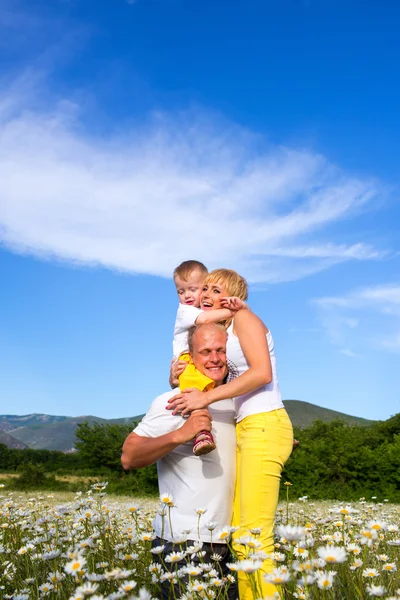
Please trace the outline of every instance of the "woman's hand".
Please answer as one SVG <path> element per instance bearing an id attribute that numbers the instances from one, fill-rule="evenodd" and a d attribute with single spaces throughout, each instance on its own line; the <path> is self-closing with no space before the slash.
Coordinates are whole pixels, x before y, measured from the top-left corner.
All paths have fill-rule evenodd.
<path id="1" fill-rule="evenodd" d="M 185 369 L 188 363 L 185 361 L 181 361 L 173 359 L 171 363 L 170 369 L 170 373 L 169 382 L 172 389 L 179 387 L 179 377 Z"/>
<path id="2" fill-rule="evenodd" d="M 172 414 L 175 415 L 179 413 L 183 416 L 189 415 L 193 411 L 198 409 L 207 408 L 209 403 L 207 400 L 207 392 L 202 392 L 195 388 L 187 388 L 187 389 L 168 400 L 168 405 L 166 408 L 173 411 Z"/>

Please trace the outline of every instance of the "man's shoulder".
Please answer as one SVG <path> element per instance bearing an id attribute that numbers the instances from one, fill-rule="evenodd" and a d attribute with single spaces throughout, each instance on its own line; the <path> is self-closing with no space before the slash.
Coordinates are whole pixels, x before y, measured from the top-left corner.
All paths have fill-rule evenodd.
<path id="1" fill-rule="evenodd" d="M 168 400 L 178 393 L 179 393 L 179 388 L 177 388 L 165 392 L 161 394 L 154 399 L 151 404 L 151 407 L 157 407 L 162 405 L 165 410 L 166 403 Z"/>
<path id="2" fill-rule="evenodd" d="M 135 429 L 134 432 L 140 435 L 144 435 L 148 437 L 156 437 L 177 429 L 182 425 L 182 418 L 178 415 L 172 415 L 172 411 L 167 410 L 166 408 L 168 400 L 179 391 L 178 389 L 176 390 L 171 390 L 160 395 L 155 398 L 141 421 Z"/>
<path id="3" fill-rule="evenodd" d="M 179 393 L 179 388 L 176 389 L 167 391 L 161 394 L 154 399 L 148 408 L 145 414 L 144 418 L 151 416 L 153 417 L 157 415 L 172 415 L 172 412 L 165 410 L 169 399 L 172 398 L 175 394 Z"/>

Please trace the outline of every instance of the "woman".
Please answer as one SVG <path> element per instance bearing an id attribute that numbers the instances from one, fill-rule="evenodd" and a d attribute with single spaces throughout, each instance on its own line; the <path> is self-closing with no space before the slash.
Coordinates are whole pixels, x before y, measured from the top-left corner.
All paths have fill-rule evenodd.
<path id="1" fill-rule="evenodd" d="M 282 402 L 277 375 L 273 340 L 270 332 L 261 320 L 249 310 L 239 310 L 228 325 L 227 357 L 228 363 L 233 363 L 240 376 L 226 384 L 205 392 L 193 389 L 184 391 L 170 400 L 170 408 L 185 415 L 196 409 L 205 408 L 211 403 L 231 397 L 235 398 L 237 445 L 237 475 L 234 504 L 233 525 L 240 526 L 234 537 L 248 536 L 251 530 L 262 528 L 258 538 L 262 545 L 259 549 L 270 555 L 274 551 L 273 528 L 278 500 L 282 468 L 291 453 L 293 445 L 293 432 L 291 423 Z M 205 310 L 227 307 L 226 296 L 235 296 L 245 301 L 248 293 L 246 281 L 234 271 L 226 269 L 213 270 L 206 278 L 201 298 L 201 307 Z M 249 600 L 254 597 L 247 576 L 239 571 L 239 595 L 241 600 Z M 260 576 L 262 596 L 272 596 L 278 590 L 271 584 L 267 584 Z M 267 558 L 262 567 L 263 574 L 273 569 L 273 561 Z M 239 556 L 243 554 L 243 546 L 236 545 L 235 549 Z M 179 373 L 179 366 L 174 375 Z"/>

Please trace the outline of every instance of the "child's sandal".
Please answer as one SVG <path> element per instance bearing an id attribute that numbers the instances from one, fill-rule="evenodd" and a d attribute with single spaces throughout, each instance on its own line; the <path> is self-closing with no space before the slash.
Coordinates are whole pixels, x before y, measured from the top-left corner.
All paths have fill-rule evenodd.
<path id="1" fill-rule="evenodd" d="M 212 451 L 216 448 L 216 443 L 215 445 L 214 439 L 211 433 L 207 431 L 200 431 L 195 438 L 193 444 L 193 453 L 197 456 L 203 455 L 207 454 Z"/>

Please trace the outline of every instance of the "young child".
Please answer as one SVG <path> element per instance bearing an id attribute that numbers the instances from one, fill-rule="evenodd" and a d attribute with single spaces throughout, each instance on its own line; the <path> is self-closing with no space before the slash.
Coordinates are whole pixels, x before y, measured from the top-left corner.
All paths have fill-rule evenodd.
<path id="1" fill-rule="evenodd" d="M 204 311 L 200 309 L 200 297 L 203 287 L 203 283 L 208 271 L 203 263 L 193 260 L 188 260 L 180 264 L 174 271 L 173 276 L 180 303 L 178 307 L 174 330 L 173 349 L 173 362 L 179 360 L 188 363 L 179 377 L 179 387 L 181 391 L 188 388 L 196 388 L 202 391 L 212 389 L 215 384 L 213 380 L 204 375 L 195 368 L 188 353 L 188 331 L 194 324 L 199 325 L 205 323 L 215 323 L 228 320 L 234 315 L 236 311 L 244 307 L 245 303 L 237 299 L 228 299 L 228 304 L 233 308 L 226 308 Z M 194 440 L 193 451 L 197 456 L 209 453 L 216 448 L 212 433 L 204 431 L 198 434 Z"/>

